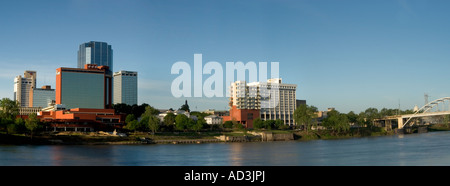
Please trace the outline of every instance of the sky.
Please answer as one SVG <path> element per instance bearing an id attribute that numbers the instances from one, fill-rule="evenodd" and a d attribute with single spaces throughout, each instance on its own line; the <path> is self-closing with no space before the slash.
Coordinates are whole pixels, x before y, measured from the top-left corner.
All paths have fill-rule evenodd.
<path id="1" fill-rule="evenodd" d="M 114 52 L 114 71 L 127 70 L 138 72 L 138 104 L 147 103 L 160 109 L 179 108 L 187 99 L 191 110 L 228 109 L 228 97 L 199 98 L 185 97 L 175 98 L 171 92 L 171 83 L 180 75 L 171 73 L 172 66 L 180 60 L 194 66 L 194 54 L 202 54 L 204 64 L 211 61 L 219 62 L 224 68 L 226 62 L 279 62 L 279 73 L 284 83 L 297 84 L 296 99 L 303 99 L 322 110 L 333 107 L 342 112 L 354 111 L 358 113 L 370 107 L 412 109 L 415 105 L 424 106 L 424 93 L 429 95 L 429 101 L 450 95 L 450 36 L 450 1 L 444 0 L 338 0 L 298 0 L 292 1 L 246 0 L 77 0 L 17 0 L 0 2 L 0 98 L 13 98 L 13 79 L 27 70 L 37 70 L 37 86 L 50 85 L 55 88 L 56 69 L 60 67 L 76 67 L 78 46 L 82 43 L 90 41 L 102 41 L 112 45 Z M 203 81 L 212 75 L 204 74 Z"/>

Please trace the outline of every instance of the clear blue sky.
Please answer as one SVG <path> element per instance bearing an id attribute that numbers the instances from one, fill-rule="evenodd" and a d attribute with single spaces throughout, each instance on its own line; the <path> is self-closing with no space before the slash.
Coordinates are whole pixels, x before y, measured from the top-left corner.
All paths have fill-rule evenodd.
<path id="1" fill-rule="evenodd" d="M 297 99 L 306 99 L 308 104 L 317 106 L 321 111 L 331 106 L 342 112 L 354 111 L 359 112 L 369 107 L 382 108 L 397 108 L 400 99 L 401 109 L 412 109 L 414 105 L 423 106 L 425 93 L 429 93 L 431 100 L 450 95 L 450 1 L 446 0 L 338 0 L 297 0 L 293 1 L 239 0 L 196 0 L 190 1 L 158 0 L 17 0 L 0 2 L 0 97 L 13 97 L 13 78 L 27 70 L 38 70 L 38 86 L 55 84 L 55 69 L 59 67 L 76 67 L 78 44 L 90 41 L 104 41 L 112 45 L 114 52 L 114 70 L 131 70 L 139 72 L 139 103 L 147 103 L 158 108 L 179 108 L 187 99 L 192 110 L 227 109 L 227 98 L 176 98 L 170 92 L 170 84 L 177 76 L 170 73 L 172 65 L 179 60 L 193 64 L 193 54 L 203 53 L 203 62 L 216 61 L 224 64 L 229 61 L 255 62 L 266 61 L 277 61 L 280 65 L 280 75 L 285 83 L 298 84 Z"/>

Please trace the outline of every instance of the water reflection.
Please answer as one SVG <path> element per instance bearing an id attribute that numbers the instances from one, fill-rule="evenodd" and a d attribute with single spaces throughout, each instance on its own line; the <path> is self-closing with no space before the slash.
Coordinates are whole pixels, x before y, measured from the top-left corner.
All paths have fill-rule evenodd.
<path id="1" fill-rule="evenodd" d="M 67 166 L 88 165 L 92 166 L 111 165 L 111 157 L 114 157 L 112 152 L 110 146 L 46 146 L 40 151 L 47 151 L 48 153 L 51 165 L 60 166 Z"/>
<path id="2" fill-rule="evenodd" d="M 235 143 L 230 145 L 230 154 L 229 158 L 231 162 L 230 162 L 232 166 L 242 166 L 242 156 L 241 158 L 243 151 L 242 153 L 243 147 L 243 143 Z"/>
<path id="3" fill-rule="evenodd" d="M 245 165 L 252 166 L 266 165 L 270 166 L 311 165 L 450 165 L 450 132 L 435 132 L 431 133 L 378 137 L 348 139 L 342 140 L 320 140 L 305 142 L 292 141 L 286 142 L 217 143 L 206 144 L 148 145 L 70 146 L 0 146 L 0 165 L 53 165 L 57 166 L 64 165 L 124 165 L 139 166 L 143 165 L 158 166 L 174 165 L 199 166 L 208 166 L 213 165 L 224 166 L 228 165 L 235 166 L 241 166 Z"/>

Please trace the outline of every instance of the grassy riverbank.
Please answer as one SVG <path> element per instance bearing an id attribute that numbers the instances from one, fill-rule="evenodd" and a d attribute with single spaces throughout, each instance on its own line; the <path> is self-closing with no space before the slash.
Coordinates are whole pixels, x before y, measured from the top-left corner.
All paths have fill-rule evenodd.
<path id="1" fill-rule="evenodd" d="M 374 127 L 372 128 L 358 128 L 350 129 L 349 131 L 341 132 L 332 131 L 328 130 L 308 131 L 309 132 L 303 131 L 295 132 L 296 139 L 302 141 L 313 140 L 317 140 L 322 139 L 320 140 L 342 139 L 360 137 L 378 136 L 393 135 L 396 133 L 393 130 L 389 131 L 384 130 L 384 128 Z"/>

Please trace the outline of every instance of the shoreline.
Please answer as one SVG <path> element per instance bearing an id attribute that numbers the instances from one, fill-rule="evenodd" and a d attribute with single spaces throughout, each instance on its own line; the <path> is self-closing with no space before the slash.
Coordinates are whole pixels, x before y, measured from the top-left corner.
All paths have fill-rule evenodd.
<path id="1" fill-rule="evenodd" d="M 75 132 L 43 133 L 33 136 L 33 139 L 29 136 L 23 134 L 19 135 L 4 134 L 0 132 L 0 145 L 133 145 L 164 144 L 190 144 L 213 143 L 237 143 L 256 142 L 279 141 L 300 141 L 323 140 L 334 140 L 355 138 L 385 136 L 394 135 L 398 135 L 394 130 L 388 131 L 378 128 L 375 130 L 373 129 L 361 128 L 343 133 L 331 132 L 326 130 L 314 131 L 294 131 L 290 130 L 286 131 L 255 131 L 201 132 L 190 132 L 182 133 L 178 132 L 166 133 L 159 133 L 152 135 L 145 133 L 132 134 L 125 137 L 109 135 L 97 132 Z M 427 126 L 427 132 L 444 131 L 449 131 L 450 128 L 438 125 L 436 126 Z"/>

